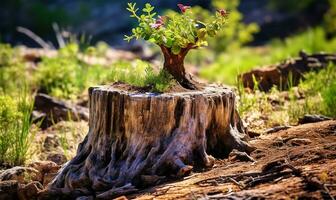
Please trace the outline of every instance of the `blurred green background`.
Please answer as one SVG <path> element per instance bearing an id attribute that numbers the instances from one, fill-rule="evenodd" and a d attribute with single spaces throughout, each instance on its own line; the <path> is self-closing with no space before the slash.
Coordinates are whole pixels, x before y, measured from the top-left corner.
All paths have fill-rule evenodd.
<path id="1" fill-rule="evenodd" d="M 16 31 L 16 26 L 23 26 L 33 31 L 38 35 L 55 43 L 54 31 L 52 27 L 52 23 L 56 23 L 61 27 L 76 34 L 85 33 L 93 37 L 93 41 L 97 41 L 102 40 L 107 42 L 111 45 L 124 45 L 120 36 L 130 31 L 130 27 L 133 24 L 125 10 L 127 1 L 102 0 L 51 0 L 47 1 L 41 0 L 2 0 L 0 10 L 0 36 L 2 41 L 16 44 L 35 45 Z M 325 27 L 329 34 L 333 34 L 335 27 L 335 0 L 307 0 L 296 2 L 288 0 L 279 1 L 275 0 L 195 0 L 191 1 L 186 0 L 158 1 L 135 0 L 140 6 L 147 2 L 151 3 L 159 10 L 160 14 L 164 14 L 168 9 L 177 10 L 176 3 L 183 3 L 187 5 L 198 6 L 196 14 L 201 17 L 206 18 L 209 11 L 212 12 L 218 8 L 224 8 L 231 11 L 229 28 L 234 27 L 225 31 L 225 34 L 220 38 L 226 42 L 236 40 L 230 35 L 234 35 L 243 43 L 258 44 L 262 44 L 274 38 L 283 38 L 305 30 L 310 27 L 321 25 Z M 244 26 L 244 25 L 254 23 L 260 27 L 259 31 L 255 31 L 255 27 Z M 220 41 L 219 46 L 215 50 L 222 50 L 226 45 Z M 251 31 L 255 33 L 253 39 L 249 34 Z"/>

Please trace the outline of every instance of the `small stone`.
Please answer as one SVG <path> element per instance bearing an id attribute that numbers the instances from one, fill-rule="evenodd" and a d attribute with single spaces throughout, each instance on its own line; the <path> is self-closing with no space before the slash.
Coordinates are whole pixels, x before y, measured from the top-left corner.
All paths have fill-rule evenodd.
<path id="1" fill-rule="evenodd" d="M 294 138 L 288 141 L 288 143 L 292 146 L 298 146 L 311 144 L 313 142 L 309 139 L 299 138 Z"/>
<path id="2" fill-rule="evenodd" d="M 61 166 L 56 164 L 55 162 L 49 161 L 36 161 L 38 162 L 34 162 L 30 164 L 29 163 L 29 167 L 31 167 L 37 170 L 42 174 L 43 178 L 43 186 L 45 186 L 52 181 L 55 176 L 56 176 L 58 171 L 61 167 Z"/>
<path id="3" fill-rule="evenodd" d="M 255 160 L 245 152 L 241 152 L 237 150 L 233 150 L 229 155 L 229 160 L 232 161 L 245 161 L 249 162 L 247 161 L 255 162 Z"/>
<path id="4" fill-rule="evenodd" d="M 48 150 L 49 151 L 60 146 L 60 144 L 57 136 L 52 134 L 48 134 L 45 139 L 43 145 L 44 149 Z"/>
<path id="5" fill-rule="evenodd" d="M 20 200 L 30 200 L 37 199 L 38 193 L 43 190 L 43 187 L 40 182 L 35 181 L 28 184 L 24 185 L 18 189 L 18 195 Z"/>
<path id="6" fill-rule="evenodd" d="M 58 165 L 62 165 L 67 162 L 67 159 L 65 155 L 60 153 L 51 153 L 53 154 L 49 154 L 47 158 L 48 161 L 52 161 Z"/>
<path id="7" fill-rule="evenodd" d="M 15 180 L 19 182 L 24 184 L 29 182 L 32 181 L 37 181 L 42 182 L 43 177 L 41 173 L 37 170 L 33 168 L 29 167 L 22 167 L 18 166 L 6 170 L 1 173 L 0 176 L 0 181 Z"/>
<path id="8" fill-rule="evenodd" d="M 260 132 L 252 131 L 253 130 L 248 130 L 247 132 L 248 136 L 252 138 L 258 137 L 262 134 Z"/>
<path id="9" fill-rule="evenodd" d="M 18 181 L 14 180 L 11 180 L 7 181 L 0 181 L 0 199 L 3 200 L 18 199 L 17 194 L 17 192 L 19 185 Z"/>
<path id="10" fill-rule="evenodd" d="M 33 168 L 37 170 L 41 173 L 44 174 L 44 173 L 57 172 L 60 168 L 61 167 L 54 162 L 50 161 L 37 161 L 35 162 L 34 162 L 28 165 L 28 166 Z"/>

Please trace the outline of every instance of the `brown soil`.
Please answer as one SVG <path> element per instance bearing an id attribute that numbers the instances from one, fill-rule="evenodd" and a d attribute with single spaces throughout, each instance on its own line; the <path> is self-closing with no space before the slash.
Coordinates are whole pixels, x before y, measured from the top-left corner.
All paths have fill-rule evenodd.
<path id="1" fill-rule="evenodd" d="M 203 172 L 195 173 L 181 180 L 163 184 L 126 197 L 132 199 L 223 199 L 248 199 L 252 198 L 261 199 L 331 199 L 336 196 L 336 120 L 310 124 L 302 125 L 267 135 L 263 135 L 250 141 L 257 149 L 250 155 L 256 162 L 245 162 L 233 160 L 233 157 L 223 160 L 216 161 L 215 167 L 209 171 Z"/>
<path id="2" fill-rule="evenodd" d="M 119 81 L 112 84 L 110 85 L 117 89 L 126 91 L 144 93 L 149 92 L 153 92 L 153 87 L 149 86 L 141 87 L 132 85 L 122 82 Z M 183 87 L 179 84 L 177 82 L 173 82 L 172 85 L 163 93 L 174 93 L 189 92 L 194 90 L 187 89 Z M 205 85 L 201 83 L 197 83 L 196 87 L 201 91 L 204 86 Z"/>

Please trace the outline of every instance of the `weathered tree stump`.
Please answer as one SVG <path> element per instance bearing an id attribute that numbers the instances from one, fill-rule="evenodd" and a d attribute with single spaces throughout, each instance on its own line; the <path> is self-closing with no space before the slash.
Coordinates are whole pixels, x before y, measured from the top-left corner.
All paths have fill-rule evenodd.
<path id="1" fill-rule="evenodd" d="M 99 199 L 110 199 L 115 196 L 132 192 L 149 184 L 153 184 L 165 177 L 185 176 L 195 167 L 211 167 L 215 161 L 213 157 L 220 158 L 228 156 L 232 149 L 249 152 L 254 149 L 244 141 L 246 138 L 245 129 L 235 107 L 235 95 L 231 89 L 215 86 L 207 86 L 201 91 L 194 91 L 178 93 L 169 93 L 159 94 L 128 92 L 120 90 L 112 86 L 102 86 L 89 89 L 90 109 L 89 132 L 83 141 L 79 146 L 77 154 L 72 160 L 67 163 L 59 174 L 49 186 L 47 191 L 49 195 L 61 195 L 65 198 L 73 199 L 82 196 L 89 196 Z"/>

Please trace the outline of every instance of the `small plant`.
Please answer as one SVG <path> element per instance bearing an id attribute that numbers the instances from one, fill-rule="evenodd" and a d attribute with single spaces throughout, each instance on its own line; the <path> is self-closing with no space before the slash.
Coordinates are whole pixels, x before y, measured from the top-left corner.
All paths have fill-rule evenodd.
<path id="1" fill-rule="evenodd" d="M 20 119 L 16 122 L 15 127 L 16 125 L 16 130 L 14 136 L 13 150 L 13 154 L 12 158 L 15 165 L 19 165 L 24 164 L 27 158 L 31 142 L 35 134 L 29 130 L 31 127 L 33 122 L 31 117 L 33 109 L 33 100 L 27 95 L 28 93 L 27 91 L 23 91 L 21 96 L 19 96 L 18 105 L 18 110 L 21 114 Z"/>
<path id="2" fill-rule="evenodd" d="M 336 102 L 336 81 L 333 82 L 333 83 L 322 92 L 322 95 L 324 102 L 323 101 L 325 111 L 327 115 L 329 115 L 333 117 L 336 117 L 336 106 L 335 108 Z"/>
<path id="3" fill-rule="evenodd" d="M 17 106 L 14 100 L 9 96 L 5 95 L 1 95 L 0 98 L 0 163 L 2 164 L 6 162 L 7 161 L 8 153 L 10 150 L 11 145 L 12 145 L 14 140 L 13 136 L 15 129 L 15 124 L 16 120 L 20 118 L 21 114 L 17 111 Z"/>
<path id="4" fill-rule="evenodd" d="M 190 50 L 209 45 L 206 38 L 210 37 L 214 37 L 224 26 L 227 20 L 228 13 L 225 9 L 218 10 L 214 16 L 211 16 L 211 20 L 205 23 L 192 18 L 190 6 L 186 6 L 181 4 L 178 4 L 181 14 L 177 14 L 171 17 L 163 16 L 156 16 L 157 14 L 153 12 L 154 8 L 148 2 L 142 10 L 142 14 L 138 14 L 139 8 L 136 7 L 136 3 L 128 3 L 128 7 L 127 10 L 131 13 L 130 17 L 135 18 L 138 22 L 138 26 L 132 29 L 132 35 L 128 36 L 126 34 L 125 40 L 129 41 L 133 39 L 143 39 L 158 45 L 160 47 L 164 57 L 164 64 L 163 69 L 170 73 L 179 84 L 185 88 L 190 89 L 197 89 L 197 87 L 190 77 L 185 73 L 184 62 L 185 57 Z"/>
<path id="5" fill-rule="evenodd" d="M 146 73 L 144 82 L 146 86 L 147 85 L 152 86 L 152 91 L 155 92 L 162 92 L 166 90 L 170 87 L 172 78 L 170 74 L 166 71 L 165 70 L 161 70 L 157 75 L 154 71 L 149 65 L 145 70 L 145 74 Z"/>
<path id="6" fill-rule="evenodd" d="M 162 70 L 159 72 L 155 72 L 153 68 L 146 62 L 140 60 L 136 60 L 136 61 L 132 63 L 126 62 L 120 62 L 113 65 L 110 70 L 106 72 L 107 77 L 103 77 L 100 79 L 107 81 L 118 81 L 123 82 L 139 87 L 150 87 L 152 92 L 163 92 L 169 88 L 172 82 L 172 76 L 164 70 Z"/>
<path id="7" fill-rule="evenodd" d="M 27 72 L 24 64 L 16 49 L 7 44 L 0 44 L 0 89 L 1 91 L 6 93 L 7 94 L 11 93 L 11 94 L 19 92 L 17 88 L 21 88 L 26 85 L 29 86 L 25 83 L 29 81 L 29 77 L 27 76 Z M 26 80 L 26 82 L 25 81 L 22 80 Z"/>
<path id="8" fill-rule="evenodd" d="M 1 95 L 0 98 L 0 164 L 19 165 L 24 163 L 28 156 L 28 152 L 33 134 L 31 134 L 30 129 L 32 122 L 31 115 L 33 108 L 33 104 L 30 98 L 26 94 L 28 92 L 24 91 L 17 101 L 11 97 L 7 95 Z"/>
<path id="9" fill-rule="evenodd" d="M 84 90 L 85 86 L 85 78 L 87 77 L 85 73 L 88 66 L 75 57 L 76 52 L 77 52 L 75 47 L 73 48 L 61 49 L 60 51 L 61 55 L 53 58 L 43 58 L 36 72 L 36 83 L 41 90 L 50 94 L 57 97 L 61 97 L 71 99 L 75 98 L 75 95 L 79 93 Z"/>
<path id="10" fill-rule="evenodd" d="M 210 6 L 210 10 L 199 6 L 193 6 L 190 13 L 193 19 L 199 20 L 203 22 L 211 22 L 212 18 L 211 18 L 213 10 L 224 8 L 228 9 L 230 14 L 228 18 L 229 23 L 225 24 L 225 29 L 220 31 L 215 37 L 209 38 L 208 42 L 211 49 L 216 54 L 226 51 L 231 51 L 234 49 L 238 49 L 245 44 L 250 43 L 254 39 L 253 35 L 259 31 L 259 26 L 255 23 L 251 23 L 247 24 L 243 22 L 243 15 L 239 12 L 238 8 L 240 4 L 240 0 L 211 0 Z M 170 16 L 174 16 L 177 12 L 169 10 L 170 11 L 165 12 L 165 15 Z M 194 52 L 190 54 L 197 54 L 200 52 Z"/>

